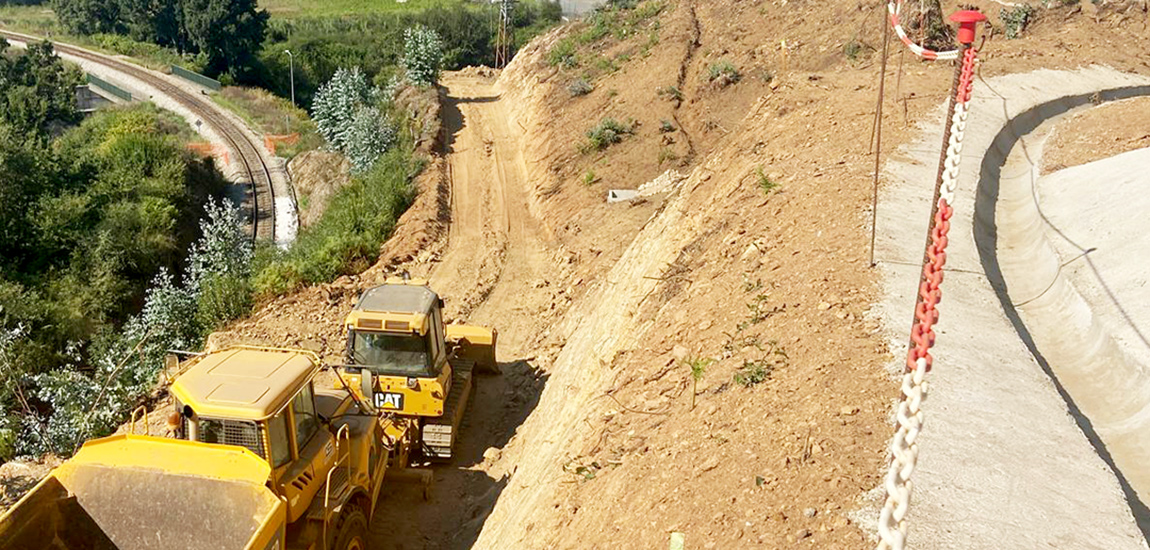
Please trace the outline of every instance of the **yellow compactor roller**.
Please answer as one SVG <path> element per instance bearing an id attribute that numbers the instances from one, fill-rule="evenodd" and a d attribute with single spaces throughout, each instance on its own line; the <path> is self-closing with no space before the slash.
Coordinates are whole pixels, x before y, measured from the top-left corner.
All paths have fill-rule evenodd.
<path id="1" fill-rule="evenodd" d="M 428 479 L 404 469 L 414 440 L 409 421 L 393 421 L 360 402 L 348 390 L 316 388 L 316 379 L 322 367 L 311 352 L 239 346 L 195 358 L 170 387 L 176 409 L 169 421 L 177 439 L 124 435 L 90 441 L 70 460 L 55 470 L 0 518 L 0 550 L 51 549 L 252 549 L 361 550 L 367 547 L 366 530 L 385 477 Z"/>
<path id="2" fill-rule="evenodd" d="M 347 333 L 347 364 L 340 368 L 344 383 L 382 413 L 394 415 L 398 419 L 411 419 L 423 455 L 434 460 L 446 460 L 451 458 L 467 403 L 474 389 L 473 372 L 498 372 L 495 354 L 497 331 L 489 328 L 458 324 L 445 325 L 443 321 L 443 301 L 424 281 L 394 278 L 363 293 L 345 322 Z"/>

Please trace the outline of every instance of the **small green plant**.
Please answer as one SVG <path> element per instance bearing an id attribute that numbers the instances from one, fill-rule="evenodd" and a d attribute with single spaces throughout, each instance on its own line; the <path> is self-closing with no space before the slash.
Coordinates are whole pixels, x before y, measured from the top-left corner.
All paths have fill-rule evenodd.
<path id="1" fill-rule="evenodd" d="M 697 383 L 704 377 L 706 368 L 712 364 L 715 360 L 708 358 L 690 358 L 684 359 L 684 364 L 689 367 L 692 383 L 691 406 L 691 410 L 695 409 L 697 390 Z"/>
<path id="2" fill-rule="evenodd" d="M 773 191 L 778 188 L 779 184 L 768 177 L 763 171 L 762 166 L 756 168 L 756 176 L 757 184 L 764 194 L 768 195 Z"/>
<path id="3" fill-rule="evenodd" d="M 587 170 L 583 176 L 582 181 L 585 186 L 591 186 L 597 179 L 595 172 L 591 170 Z"/>
<path id="4" fill-rule="evenodd" d="M 713 83 L 717 82 L 724 86 L 740 81 L 741 75 L 735 65 L 727 60 L 723 59 L 709 65 L 707 73 L 708 81 Z"/>
<path id="5" fill-rule="evenodd" d="M 608 98 L 613 98 L 617 96 L 619 92 L 615 89 L 609 89 L 606 94 Z"/>
<path id="6" fill-rule="evenodd" d="M 567 68 L 571 68 L 578 65 L 578 58 L 576 52 L 576 42 L 570 38 L 565 38 L 555 44 L 548 52 L 547 58 L 550 66 L 561 66 Z"/>
<path id="7" fill-rule="evenodd" d="M 1003 9 L 999 14 L 1005 28 L 1005 35 L 1007 39 L 1013 39 L 1020 38 L 1034 13 L 1034 7 L 1025 4 L 1021 4 L 1015 7 Z"/>
<path id="8" fill-rule="evenodd" d="M 665 86 L 657 89 L 657 94 L 674 101 L 683 101 L 683 95 L 680 89 L 675 86 Z"/>
<path id="9" fill-rule="evenodd" d="M 606 73 L 612 73 L 618 70 L 618 66 L 613 59 L 606 57 L 599 57 L 596 61 L 596 68 L 600 71 Z"/>
<path id="10" fill-rule="evenodd" d="M 861 42 L 854 38 L 853 38 L 844 44 L 842 50 L 844 55 L 852 62 L 856 61 L 863 52 L 865 47 Z"/>
<path id="11" fill-rule="evenodd" d="M 633 133 L 635 124 L 632 120 L 624 123 L 610 117 L 605 117 L 598 124 L 590 129 L 586 132 L 587 140 L 582 149 L 586 152 L 603 150 L 612 145 L 621 142 L 624 136 Z"/>
<path id="12" fill-rule="evenodd" d="M 748 388 L 758 384 L 767 380 L 774 367 L 763 360 L 751 361 L 745 359 L 743 364 L 735 373 L 733 379 L 736 384 Z"/>
<path id="13" fill-rule="evenodd" d="M 585 78 L 581 77 L 570 84 L 567 89 L 572 97 L 582 96 L 590 93 L 594 88 L 592 84 Z"/>
<path id="14" fill-rule="evenodd" d="M 756 360 L 744 360 L 743 364 L 736 372 L 733 377 L 733 381 L 738 385 L 749 388 L 767 380 L 776 367 L 784 366 L 789 362 L 789 357 L 784 349 L 780 347 L 777 340 L 771 340 L 767 342 L 766 356 Z M 761 350 L 761 346 L 755 345 Z"/>
<path id="15" fill-rule="evenodd" d="M 659 28 L 657 20 L 653 28 L 648 33 L 646 41 L 643 44 L 640 49 L 640 54 L 643 58 L 649 56 L 651 50 L 660 43 Z"/>
<path id="16" fill-rule="evenodd" d="M 763 288 L 763 284 L 762 279 L 757 279 L 753 282 L 748 278 L 744 274 L 743 289 L 744 292 L 754 292 L 759 290 Z"/>
<path id="17" fill-rule="evenodd" d="M 660 124 L 660 133 L 668 133 L 673 132 L 677 129 L 674 124 L 671 120 L 667 119 L 661 119 Z"/>
<path id="18" fill-rule="evenodd" d="M 660 149 L 658 157 L 658 164 L 661 165 L 667 162 L 678 160 L 679 157 L 671 147 L 664 147 Z"/>

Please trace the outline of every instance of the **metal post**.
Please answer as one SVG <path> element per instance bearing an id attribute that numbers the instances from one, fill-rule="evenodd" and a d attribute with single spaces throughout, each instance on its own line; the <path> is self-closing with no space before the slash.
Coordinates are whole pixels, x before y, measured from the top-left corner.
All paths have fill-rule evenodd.
<path id="1" fill-rule="evenodd" d="M 296 104 L 294 89 L 294 56 L 290 50 L 285 49 L 284 51 L 289 57 L 289 63 L 291 95 L 291 101 L 294 107 Z"/>
<path id="2" fill-rule="evenodd" d="M 882 60 L 880 72 L 880 79 L 873 135 L 874 172 L 872 198 L 872 220 L 869 262 L 870 267 L 875 267 L 875 249 L 877 226 L 878 191 L 882 136 L 882 121 L 887 63 L 890 25 L 885 17 L 880 17 L 883 27 L 883 39 Z"/>

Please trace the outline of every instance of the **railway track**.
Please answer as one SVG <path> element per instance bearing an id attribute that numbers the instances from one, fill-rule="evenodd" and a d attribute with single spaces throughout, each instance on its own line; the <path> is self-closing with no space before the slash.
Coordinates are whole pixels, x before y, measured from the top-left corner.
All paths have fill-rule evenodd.
<path id="1" fill-rule="evenodd" d="M 167 96 L 184 107 L 214 129 L 227 143 L 240 162 L 243 170 L 242 175 L 251 189 L 250 220 L 253 238 L 276 242 L 276 200 L 271 173 L 259 150 L 260 144 L 253 142 L 241 127 L 216 110 L 204 100 L 146 69 L 117 59 L 65 44 L 52 42 L 57 52 L 97 63 L 140 81 Z M 0 37 L 26 43 L 36 37 L 0 30 Z"/>

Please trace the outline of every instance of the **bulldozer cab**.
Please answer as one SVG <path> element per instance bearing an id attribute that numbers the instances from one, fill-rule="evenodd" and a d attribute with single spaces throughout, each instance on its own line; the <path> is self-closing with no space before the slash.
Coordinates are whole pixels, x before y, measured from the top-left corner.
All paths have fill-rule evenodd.
<path id="1" fill-rule="evenodd" d="M 325 474 L 332 469 L 340 454 L 348 452 L 345 445 L 341 450 L 336 435 L 320 424 L 347 409 L 346 401 L 332 395 L 316 395 L 313 378 L 321 371 L 318 358 L 309 352 L 261 348 L 235 347 L 206 356 L 192 366 L 173 383 L 171 390 L 175 404 L 177 438 L 186 440 L 244 447 L 267 462 L 271 469 L 269 483 L 273 490 L 288 502 L 288 522 L 294 522 L 303 514 L 325 481 Z"/>
<path id="2" fill-rule="evenodd" d="M 342 369 L 352 389 L 370 401 L 381 411 L 418 416 L 438 416 L 443 414 L 445 397 L 450 390 L 452 369 L 448 359 L 449 351 L 442 316 L 442 300 L 424 281 L 391 279 L 386 284 L 366 290 L 347 318 L 347 364 Z"/>
<path id="3" fill-rule="evenodd" d="M 437 378 L 445 363 L 447 354 L 442 318 L 442 300 L 427 286 L 412 284 L 387 284 L 369 290 L 363 294 L 347 321 L 348 336 L 347 359 L 349 364 L 360 366 L 377 376 L 392 376 L 408 378 Z"/>

